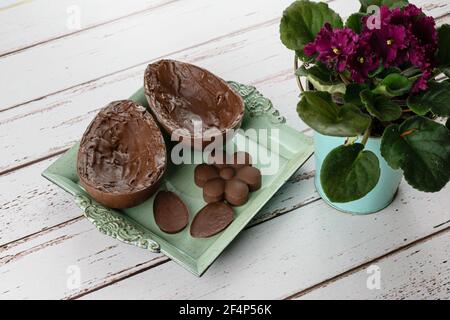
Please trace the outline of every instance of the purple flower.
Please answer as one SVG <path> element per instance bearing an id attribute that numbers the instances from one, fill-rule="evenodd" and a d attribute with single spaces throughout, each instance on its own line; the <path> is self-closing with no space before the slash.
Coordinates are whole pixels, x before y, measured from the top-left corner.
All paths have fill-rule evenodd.
<path id="1" fill-rule="evenodd" d="M 352 80 L 358 83 L 362 83 L 368 79 L 369 73 L 377 69 L 380 65 L 380 60 L 377 55 L 369 44 L 365 39 L 361 38 L 358 42 L 357 47 L 355 51 L 350 57 L 348 63 L 348 68 L 351 74 Z"/>
<path id="2" fill-rule="evenodd" d="M 364 32 L 364 35 L 368 38 L 371 45 L 377 53 L 382 60 L 386 67 L 397 65 L 396 60 L 398 56 L 399 51 L 406 48 L 408 44 L 408 40 L 406 38 L 406 30 L 403 26 L 391 25 L 387 25 L 379 29 Z"/>
<path id="3" fill-rule="evenodd" d="M 335 67 L 338 72 L 342 72 L 346 69 L 349 56 L 353 54 L 356 48 L 355 44 L 358 40 L 358 36 L 354 31 L 349 28 L 339 29 L 333 29 L 329 23 L 326 23 L 316 37 L 315 41 L 305 46 L 304 53 L 308 56 L 313 56 L 314 54 L 318 54 L 318 60 L 327 64 L 330 68 Z"/>
<path id="4" fill-rule="evenodd" d="M 412 93 L 416 93 L 428 89 L 428 81 L 431 77 L 432 76 L 432 72 L 429 70 L 425 70 L 422 75 L 413 85 L 412 89 Z"/>

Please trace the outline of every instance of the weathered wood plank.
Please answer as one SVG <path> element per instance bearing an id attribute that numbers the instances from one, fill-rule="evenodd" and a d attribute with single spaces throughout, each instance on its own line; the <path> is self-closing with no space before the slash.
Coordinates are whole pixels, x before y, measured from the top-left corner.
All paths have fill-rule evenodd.
<path id="1" fill-rule="evenodd" d="M 171 262 L 161 267 L 151 269 L 85 296 L 86 299 L 118 298 L 143 299 L 261 299 L 284 298 L 394 250 L 449 226 L 442 223 L 449 220 L 450 213 L 444 209 L 448 202 L 448 188 L 439 194 L 426 194 L 420 193 L 403 184 L 395 201 L 391 206 L 379 213 L 367 216 L 354 216 L 337 212 L 321 201 L 316 202 L 285 215 L 245 231 L 232 244 L 200 280 L 180 270 L 178 266 Z M 270 291 L 267 282 L 262 279 L 270 279 Z"/>
<path id="2" fill-rule="evenodd" d="M 64 223 L 80 216 L 82 212 L 72 203 L 72 197 L 64 192 L 55 185 L 40 176 L 40 174 L 51 162 L 55 161 L 56 157 L 30 166 L 21 170 L 15 171 L 6 175 L 0 176 L 0 184 L 11 187 L 3 189 L 0 195 L 0 248 L 6 244 Z M 302 192 L 298 193 L 294 188 L 283 187 L 268 205 L 261 210 L 261 215 L 258 221 L 263 220 L 262 216 L 271 217 L 291 210 L 296 207 L 319 199 L 312 184 L 302 187 Z M 302 180 L 306 180 L 312 177 L 314 165 L 311 160 L 295 174 L 291 180 L 299 185 Z"/>
<path id="3" fill-rule="evenodd" d="M 397 300 L 402 299 L 441 299 L 450 300 L 450 230 L 448 226 L 445 231 L 413 246 L 365 266 L 355 271 L 301 296 L 297 299 L 393 299 Z M 376 282 L 371 281 L 375 275 L 374 270 L 379 270 L 380 288 L 375 287 Z M 370 287 L 366 286 L 369 280 Z"/>
<path id="4" fill-rule="evenodd" d="M 0 293 L 3 298 L 62 298 L 76 296 L 103 286 L 169 260 L 162 255 L 156 255 L 134 247 L 125 245 L 101 234 L 86 220 L 80 216 L 81 212 L 73 203 L 71 197 L 61 191 L 57 191 L 47 200 L 43 194 L 31 198 L 23 210 L 7 210 L 0 217 L 0 227 L 2 231 L 2 241 L 21 238 L 0 247 Z M 315 192 L 310 170 L 313 165 L 311 162 L 303 168 L 277 193 L 272 201 L 262 209 L 258 219 L 250 224 L 258 224 L 266 220 L 286 213 L 317 200 L 318 196 Z M 81 271 L 81 288 L 73 289 L 67 287 L 68 276 L 65 270 L 75 264 Z M 34 166 L 38 170 L 39 164 L 17 172 L 24 172 L 24 177 L 17 177 L 16 172 L 7 176 L 16 176 L 25 190 L 36 187 L 36 181 L 27 182 L 26 177 Z M 59 208 L 51 206 L 38 206 L 40 200 L 65 203 Z M 33 219 L 29 220 L 30 215 L 20 215 L 24 209 L 33 213 Z M 44 230 L 30 236 L 27 235 L 43 228 Z M 17 212 L 18 218 L 13 220 L 11 215 Z M 38 272 L 39 278 L 32 276 Z M 9 193 L 8 198 L 15 197 Z M 47 228 L 51 223 L 53 228 Z M 16 206 L 23 206 L 21 202 Z"/>
<path id="5" fill-rule="evenodd" d="M 87 126 L 99 109 L 111 101 L 126 98 L 142 85 L 142 75 L 146 66 L 142 65 L 121 73 L 107 77 L 17 108 L 0 113 L 0 138 L 3 148 L 8 150 L 0 160 L 0 172 L 11 169 L 47 156 L 65 149 L 79 139 Z M 169 57 L 191 62 L 211 70 L 226 79 L 255 84 L 288 119 L 289 124 L 301 130 L 306 128 L 295 113 L 298 91 L 292 72 L 292 54 L 281 45 L 278 39 L 278 23 L 272 22 L 257 29 L 213 42 Z M 23 128 L 27 128 L 27 134 L 23 133 Z M 271 50 L 263 50 L 268 47 L 274 48 Z"/>
<path id="6" fill-rule="evenodd" d="M 278 18 L 291 0 L 271 1 L 273 0 L 223 1 L 189 0 L 169 4 L 158 9 L 142 13 L 79 33 L 20 52 L 0 58 L 0 81 L 8 95 L 3 95 L 0 109 L 4 109 L 85 83 L 129 68 L 190 47 L 248 29 Z"/>
<path id="7" fill-rule="evenodd" d="M 134 14 L 144 11 L 154 10 L 161 6 L 174 0 L 135 0 L 131 2 L 121 1 L 95 0 L 60 0 L 56 1 L 42 0 L 15 0 L 0 4 L 0 56 L 63 37 L 75 33 Z M 79 26 L 76 20 L 79 11 Z"/>

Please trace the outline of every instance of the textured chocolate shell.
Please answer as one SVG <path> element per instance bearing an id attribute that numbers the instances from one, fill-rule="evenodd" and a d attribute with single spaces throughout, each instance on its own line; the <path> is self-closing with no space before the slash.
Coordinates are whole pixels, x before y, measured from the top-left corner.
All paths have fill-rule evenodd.
<path id="1" fill-rule="evenodd" d="M 223 80 L 206 70 L 190 64 L 172 60 L 161 60 L 148 66 L 145 73 L 144 82 L 145 92 L 151 111 L 161 125 L 176 141 L 180 141 L 196 149 L 202 149 L 221 135 L 225 141 L 227 131 L 231 129 L 236 129 L 240 127 L 244 113 L 244 103 L 242 98 Z"/>
<path id="2" fill-rule="evenodd" d="M 90 195 L 98 202 L 110 208 L 126 208 L 135 206 L 146 200 L 157 190 L 160 181 L 165 171 L 167 163 L 166 149 L 162 134 L 149 112 L 143 107 L 131 101 L 124 100 L 111 103 L 99 112 L 88 127 L 81 140 L 77 160 L 77 172 L 80 179 L 80 183 Z"/>

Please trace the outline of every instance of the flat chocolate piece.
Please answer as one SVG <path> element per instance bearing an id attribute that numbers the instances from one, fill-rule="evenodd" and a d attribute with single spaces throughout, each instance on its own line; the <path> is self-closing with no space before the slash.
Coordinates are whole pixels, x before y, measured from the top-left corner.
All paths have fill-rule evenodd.
<path id="1" fill-rule="evenodd" d="M 224 199 L 225 185 L 225 181 L 221 178 L 217 178 L 209 180 L 205 183 L 203 190 L 203 197 L 205 202 L 207 203 L 211 203 L 221 201 Z"/>
<path id="2" fill-rule="evenodd" d="M 231 180 L 235 175 L 235 169 L 231 167 L 225 167 L 220 170 L 219 174 L 221 178 L 227 181 L 227 180 Z"/>
<path id="3" fill-rule="evenodd" d="M 157 189 L 166 167 L 167 160 L 165 143 L 161 132 L 150 113 L 143 107 L 130 100 L 111 102 L 107 107 L 103 108 L 92 121 L 82 137 L 77 158 L 77 173 L 80 179 L 80 183 L 96 201 L 110 208 L 126 208 L 136 206 L 150 197 Z"/>
<path id="4" fill-rule="evenodd" d="M 236 169 L 237 170 L 243 167 L 252 165 L 252 159 L 249 153 L 240 151 L 235 153 L 234 153 L 232 157 L 232 167 Z"/>
<path id="5" fill-rule="evenodd" d="M 215 166 L 206 164 L 201 164 L 197 166 L 196 167 L 194 173 L 194 181 L 197 186 L 201 188 L 203 188 L 207 181 L 213 179 L 218 178 L 219 176 L 219 171 Z"/>
<path id="6" fill-rule="evenodd" d="M 261 188 L 262 180 L 261 173 L 259 169 L 253 167 L 247 166 L 238 170 L 236 174 L 235 178 L 240 180 L 246 183 L 249 187 L 250 191 L 255 191 Z"/>
<path id="7" fill-rule="evenodd" d="M 172 234 L 177 233 L 181 231 L 188 225 L 189 219 L 189 212 L 187 207 L 185 204 L 175 193 L 166 191 L 160 191 L 156 196 L 154 202 L 153 209 L 155 221 L 161 230 L 167 233 Z"/>
<path id="8" fill-rule="evenodd" d="M 234 206 L 240 206 L 245 204 L 248 200 L 249 193 L 249 189 L 248 185 L 240 180 L 233 178 L 232 180 L 226 181 L 225 188 L 225 200 L 230 204 Z"/>
<path id="9" fill-rule="evenodd" d="M 234 217 L 234 213 L 233 208 L 226 204 L 222 202 L 216 202 L 207 205 L 198 212 L 195 217 L 191 225 L 190 230 L 191 236 L 197 238 L 207 238 L 215 235 L 222 231 L 232 222 Z"/>
<path id="10" fill-rule="evenodd" d="M 244 113 L 244 103 L 240 95 L 236 93 L 228 83 L 206 70 L 190 64 L 172 60 L 161 60 L 149 65 L 145 71 L 144 82 L 145 94 L 152 112 L 159 122 L 169 135 L 175 134 L 183 143 L 192 145 L 197 149 L 206 147 L 218 137 L 226 138 L 227 131 L 240 127 Z M 196 125 L 194 121 L 202 125 L 201 132 L 195 133 Z"/>

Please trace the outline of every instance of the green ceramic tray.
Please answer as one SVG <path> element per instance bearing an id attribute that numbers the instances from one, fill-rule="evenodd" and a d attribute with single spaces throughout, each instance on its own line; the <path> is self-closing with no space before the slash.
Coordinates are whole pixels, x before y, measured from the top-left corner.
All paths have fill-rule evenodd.
<path id="1" fill-rule="evenodd" d="M 238 150 L 255 148 L 260 152 L 272 151 L 272 156 L 278 156 L 279 166 L 274 174 L 263 176 L 262 188 L 251 194 L 249 202 L 245 205 L 235 209 L 235 219 L 227 229 L 215 236 L 207 239 L 197 239 L 190 236 L 189 227 L 177 234 L 171 235 L 162 232 L 155 223 L 153 216 L 153 197 L 136 207 L 119 211 L 106 208 L 91 200 L 79 184 L 76 172 L 76 156 L 79 145 L 74 146 L 41 174 L 74 196 L 76 202 L 83 211 L 85 216 L 102 232 L 121 241 L 155 252 L 163 253 L 199 277 L 205 271 L 227 246 L 290 177 L 313 153 L 313 145 L 310 138 L 287 126 L 284 119 L 273 107 L 270 101 L 264 97 L 253 87 L 230 82 L 233 87 L 244 99 L 246 109 L 242 127 L 244 131 L 249 128 L 262 129 L 278 129 L 278 135 L 268 135 L 268 139 L 259 139 L 240 131 L 233 140 Z M 184 200 L 190 211 L 190 222 L 197 211 L 205 205 L 202 196 L 202 190 L 193 184 L 194 165 L 173 165 L 168 168 L 160 189 L 174 191 Z M 148 106 L 142 88 L 130 98 L 145 106 Z M 273 148 L 278 144 L 278 153 L 274 155 Z M 256 167 L 263 168 L 263 163 L 256 163 Z"/>

